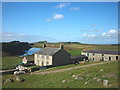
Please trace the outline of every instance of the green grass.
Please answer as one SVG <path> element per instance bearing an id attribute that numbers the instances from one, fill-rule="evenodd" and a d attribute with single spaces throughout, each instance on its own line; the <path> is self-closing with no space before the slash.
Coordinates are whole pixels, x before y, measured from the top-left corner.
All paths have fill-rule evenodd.
<path id="1" fill-rule="evenodd" d="M 76 64 L 78 65 L 72 64 L 66 65 L 53 67 L 47 68 L 43 70 L 35 71 L 36 72 L 41 72 L 54 70 L 62 69 L 69 68 L 73 67 L 82 66 L 95 63 L 101 63 L 101 61 L 90 61 L 89 63 L 81 64 Z"/>
<path id="2" fill-rule="evenodd" d="M 83 50 L 68 50 L 66 51 L 72 55 L 81 55 L 81 51 Z"/>
<path id="3" fill-rule="evenodd" d="M 96 66 L 92 66 L 84 68 L 83 68 L 67 71 L 57 73 L 42 75 L 17 75 L 25 79 L 25 81 L 21 83 L 21 82 L 16 81 L 12 83 L 9 83 L 11 82 L 5 84 L 4 86 L 3 84 L 3 88 L 67 88 L 69 86 L 71 88 L 107 88 L 104 86 L 103 86 L 102 82 L 97 82 L 97 79 L 103 79 L 101 80 L 107 79 L 111 85 L 112 86 L 107 86 L 108 89 L 109 87 L 112 88 L 113 88 L 117 87 L 118 83 L 118 79 L 112 76 L 113 75 L 118 76 L 118 62 L 116 61 L 111 62 L 106 64 Z M 70 73 L 77 75 L 82 75 L 84 79 L 82 80 L 74 80 L 74 79 Z M 8 79 L 6 78 L 11 78 L 11 79 L 15 77 L 14 75 L 3 75 L 3 80 Z M 103 75 L 112 75 L 109 77 L 103 78 Z M 84 83 L 87 81 L 87 77 L 89 81 L 89 84 L 85 85 Z M 100 72 L 100 68 L 101 69 L 105 70 L 102 72 Z M 93 80 L 93 79 L 95 76 L 96 74 L 96 80 Z M 64 82 L 63 84 L 62 80 L 66 80 L 65 84 Z M 90 76 L 87 76 L 88 75 Z"/>
<path id="4" fill-rule="evenodd" d="M 16 67 L 15 65 L 19 65 L 21 63 L 22 59 L 22 58 L 17 57 L 13 56 L 5 56 L 7 57 L 2 57 L 2 67 L 3 71 L 5 69 L 12 69 Z"/>
<path id="5" fill-rule="evenodd" d="M 90 49 L 97 49 L 110 50 L 118 50 L 118 46 L 116 45 L 101 45 L 87 44 L 63 44 L 66 51 L 67 50 L 71 50 L 69 49 L 73 50 L 77 50 Z M 47 46 L 48 47 L 54 47 L 59 48 L 60 47 L 60 43 L 50 43 L 46 44 Z M 43 44 L 37 43 L 36 43 L 31 47 L 37 47 L 41 48 Z M 120 45 L 119 46 L 120 48 Z"/>
<path id="6" fill-rule="evenodd" d="M 28 68 L 38 68 L 40 66 L 28 66 Z"/>

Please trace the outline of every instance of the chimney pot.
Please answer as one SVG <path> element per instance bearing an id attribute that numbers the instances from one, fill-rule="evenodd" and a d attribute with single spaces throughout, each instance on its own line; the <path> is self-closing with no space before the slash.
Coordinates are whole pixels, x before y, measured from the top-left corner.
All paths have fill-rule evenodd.
<path id="1" fill-rule="evenodd" d="M 46 44 L 43 44 L 43 48 L 47 47 L 46 46 Z"/>
<path id="2" fill-rule="evenodd" d="M 63 49 L 64 48 L 62 44 L 60 44 L 60 48 Z"/>

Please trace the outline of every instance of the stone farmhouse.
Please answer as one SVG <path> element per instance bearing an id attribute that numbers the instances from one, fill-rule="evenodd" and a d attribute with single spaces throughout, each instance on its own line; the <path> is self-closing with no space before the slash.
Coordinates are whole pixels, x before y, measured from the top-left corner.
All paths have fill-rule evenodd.
<path id="1" fill-rule="evenodd" d="M 87 56 L 89 60 L 97 61 L 101 61 L 99 60 L 103 61 L 116 60 L 120 59 L 119 54 L 119 52 L 117 51 L 103 50 L 84 50 L 80 53 L 83 55 L 86 55 Z"/>
<path id="2" fill-rule="evenodd" d="M 43 47 L 43 48 L 34 54 L 34 63 L 38 66 L 42 66 L 40 67 L 45 66 L 57 66 L 69 64 L 73 61 L 71 61 L 71 56 L 68 52 L 64 50 L 63 45 L 60 45 L 60 48 L 54 48 L 46 47 L 45 43 Z"/>

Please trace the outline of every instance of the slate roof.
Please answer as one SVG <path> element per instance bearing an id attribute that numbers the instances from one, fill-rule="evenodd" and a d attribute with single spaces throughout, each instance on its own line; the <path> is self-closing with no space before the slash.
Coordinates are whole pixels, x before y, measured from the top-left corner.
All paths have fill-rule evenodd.
<path id="1" fill-rule="evenodd" d="M 62 49 L 60 48 L 46 48 L 48 47 L 40 49 L 38 52 L 34 53 L 36 54 L 47 55 L 52 56 L 53 55 L 60 50 Z"/>
<path id="2" fill-rule="evenodd" d="M 84 50 L 83 52 L 90 53 L 94 53 L 107 54 L 120 55 L 120 51 L 116 51 L 108 50 Z"/>
<path id="3" fill-rule="evenodd" d="M 87 56 L 83 55 L 74 55 L 76 56 L 71 56 L 71 58 L 87 58 Z"/>

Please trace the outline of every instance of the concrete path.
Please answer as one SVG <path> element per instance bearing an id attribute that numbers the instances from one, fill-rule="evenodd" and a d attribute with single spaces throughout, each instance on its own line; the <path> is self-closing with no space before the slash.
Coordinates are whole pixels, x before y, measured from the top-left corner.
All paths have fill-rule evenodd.
<path id="1" fill-rule="evenodd" d="M 42 72 L 38 72 L 34 73 L 36 72 L 30 73 L 30 75 L 35 74 L 46 74 L 53 73 L 66 71 L 71 70 L 82 68 L 92 66 L 104 64 L 108 63 L 107 62 L 104 62 L 100 63 L 96 63 L 82 66 L 78 66 L 64 69 L 53 70 L 49 71 Z"/>

